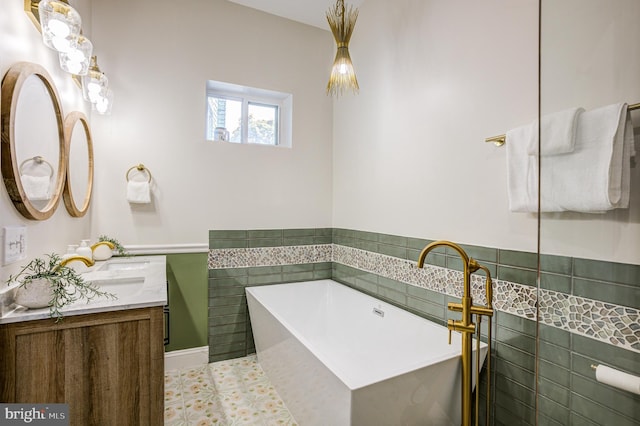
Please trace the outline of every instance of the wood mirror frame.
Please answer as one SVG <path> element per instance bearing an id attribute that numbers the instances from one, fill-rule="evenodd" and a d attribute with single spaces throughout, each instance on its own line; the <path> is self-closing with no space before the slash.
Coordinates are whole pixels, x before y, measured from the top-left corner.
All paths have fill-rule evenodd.
<path id="1" fill-rule="evenodd" d="M 1 122 L 0 167 L 4 182 L 9 196 L 17 210 L 26 218 L 34 220 L 45 220 L 52 216 L 59 203 L 62 193 L 66 175 L 65 144 L 63 116 L 56 88 L 48 72 L 40 65 L 27 62 L 20 62 L 13 65 L 7 72 L 2 80 L 1 93 L 0 118 Z M 22 141 L 15 141 L 15 125 L 16 111 L 21 90 L 26 80 L 33 75 L 38 77 L 43 84 L 50 97 L 52 104 L 58 131 L 59 151 L 57 170 L 52 173 L 56 176 L 55 187 L 48 202 L 42 209 L 38 209 L 28 198 L 21 180 L 20 164 L 16 151 L 16 144 Z"/>
<path id="2" fill-rule="evenodd" d="M 63 194 L 63 198 L 65 206 L 69 214 L 74 217 L 81 217 L 85 215 L 90 204 L 92 192 L 94 169 L 94 162 L 92 138 L 88 121 L 86 116 L 82 112 L 74 111 L 67 115 L 64 122 L 65 138 L 65 146 L 67 162 L 66 167 L 66 181 Z M 72 187 L 72 167 L 70 163 L 71 155 L 73 133 L 77 123 L 81 123 L 86 139 L 88 158 L 87 157 L 88 164 L 86 188 L 83 200 L 76 200 L 73 194 Z M 78 202 L 81 202 L 80 208 Z"/>

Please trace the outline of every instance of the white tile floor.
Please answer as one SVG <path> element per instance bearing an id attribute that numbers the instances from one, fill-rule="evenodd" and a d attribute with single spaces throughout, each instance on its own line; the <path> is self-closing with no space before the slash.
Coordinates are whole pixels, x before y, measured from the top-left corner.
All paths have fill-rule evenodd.
<path id="1" fill-rule="evenodd" d="M 165 411 L 164 415 L 165 425 L 259 425 L 263 426 L 282 425 L 298 425 L 271 384 L 254 356 L 218 362 L 184 370 L 171 370 L 165 372 Z"/>

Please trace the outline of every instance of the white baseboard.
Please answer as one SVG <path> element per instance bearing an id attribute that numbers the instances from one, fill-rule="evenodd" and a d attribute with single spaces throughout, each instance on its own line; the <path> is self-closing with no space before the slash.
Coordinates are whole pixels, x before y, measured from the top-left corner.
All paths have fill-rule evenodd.
<path id="1" fill-rule="evenodd" d="M 209 355 L 209 346 L 204 346 L 202 347 L 190 348 L 188 349 L 166 352 L 164 358 L 165 371 L 177 369 L 182 369 L 194 367 L 206 364 L 208 363 Z"/>

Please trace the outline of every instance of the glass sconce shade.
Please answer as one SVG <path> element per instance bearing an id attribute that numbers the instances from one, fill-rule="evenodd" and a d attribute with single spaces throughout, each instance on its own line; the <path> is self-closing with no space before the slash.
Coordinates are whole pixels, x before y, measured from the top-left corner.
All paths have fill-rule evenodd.
<path id="1" fill-rule="evenodd" d="M 25 11 L 36 26 L 41 31 L 44 45 L 59 52 L 59 62 L 62 70 L 80 77 L 83 96 L 86 101 L 92 102 L 92 108 L 102 114 L 106 114 L 110 112 L 114 94 L 108 88 L 108 80 L 98 67 L 96 57 L 92 56 L 93 50 L 93 45 L 91 41 L 82 35 L 82 21 L 79 13 L 69 4 L 69 0 L 24 0 Z"/>
<path id="2" fill-rule="evenodd" d="M 102 115 L 106 115 L 111 113 L 112 106 L 113 102 L 113 93 L 111 89 L 107 88 L 99 94 L 97 99 L 95 103 L 93 103 L 93 109 Z"/>
<path id="3" fill-rule="evenodd" d="M 71 50 L 76 47 L 81 28 L 81 18 L 78 12 L 70 6 L 62 2 L 50 0 L 41 0 L 38 6 L 40 23 L 42 32 L 43 41 L 45 45 L 60 52 L 66 52 Z"/>
<path id="4" fill-rule="evenodd" d="M 69 73 L 83 76 L 88 73 L 92 55 L 93 46 L 89 39 L 83 36 L 79 36 L 77 39 L 77 43 L 75 48 L 68 51 L 59 53 L 60 65 L 63 70 Z"/>
<path id="5" fill-rule="evenodd" d="M 83 96 L 85 100 L 94 103 L 97 101 L 101 94 L 105 92 L 108 86 L 108 79 L 100 70 L 97 64 L 97 60 L 95 56 L 93 56 L 87 74 L 82 77 L 82 86 Z"/>

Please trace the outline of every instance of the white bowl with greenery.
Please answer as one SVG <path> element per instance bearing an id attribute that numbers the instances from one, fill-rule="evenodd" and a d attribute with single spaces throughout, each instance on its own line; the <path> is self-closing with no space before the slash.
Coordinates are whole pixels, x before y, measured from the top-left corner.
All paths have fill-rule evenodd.
<path id="1" fill-rule="evenodd" d="M 116 298 L 113 294 L 101 291 L 99 287 L 90 282 L 86 282 L 74 269 L 61 264 L 62 260 L 58 254 L 48 254 L 46 259 L 40 258 L 33 259 L 17 274 L 9 277 L 7 284 L 19 283 L 15 293 L 15 303 L 30 309 L 36 309 L 49 307 L 51 317 L 59 321 L 63 318 L 62 309 L 67 306 L 77 301 L 82 300 L 90 301 L 97 297 Z"/>

